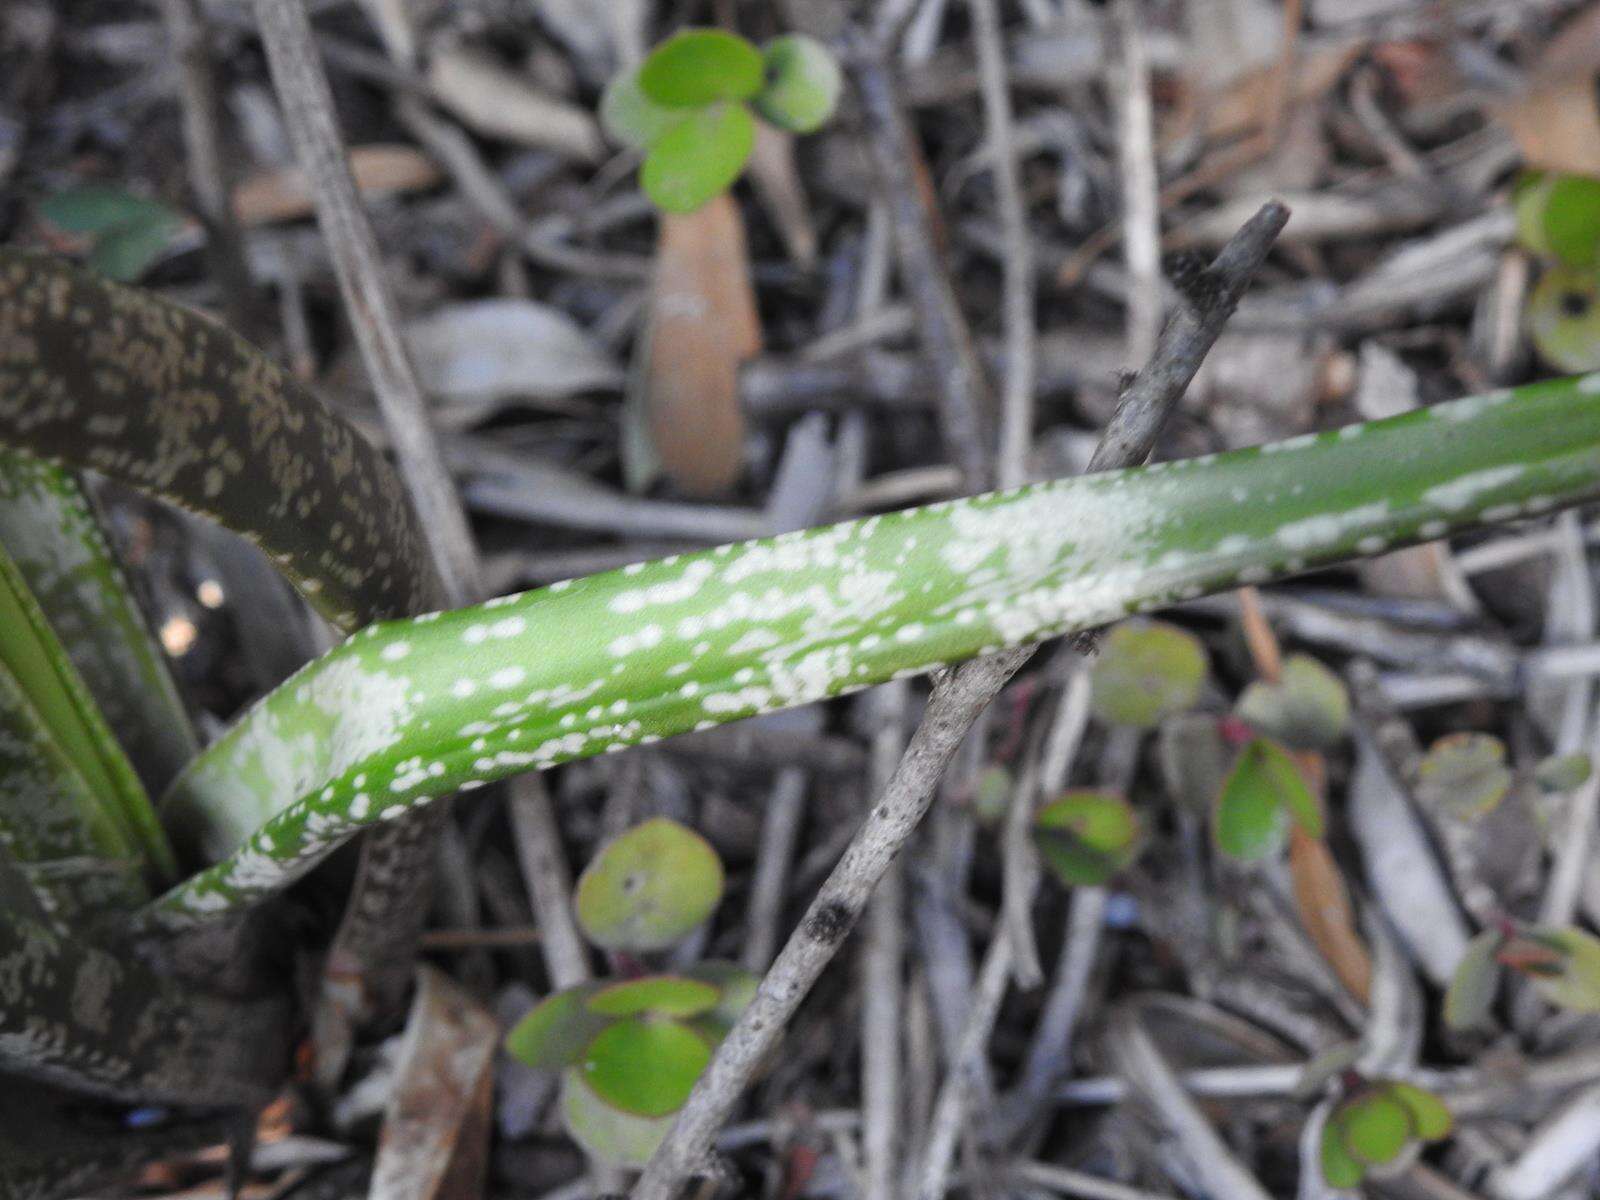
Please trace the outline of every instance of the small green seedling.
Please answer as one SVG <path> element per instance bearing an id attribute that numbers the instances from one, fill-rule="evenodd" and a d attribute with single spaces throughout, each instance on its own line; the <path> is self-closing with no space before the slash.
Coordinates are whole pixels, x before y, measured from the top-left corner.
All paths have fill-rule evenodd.
<path id="1" fill-rule="evenodd" d="M 1266 857 L 1282 847 L 1291 822 L 1316 839 L 1323 835 L 1323 818 L 1321 806 L 1291 754 L 1277 743 L 1265 737 L 1248 737 L 1216 798 L 1213 816 L 1213 831 L 1218 848 L 1228 855 L 1247 861 Z"/>
<path id="2" fill-rule="evenodd" d="M 1418 767 L 1416 790 L 1418 800 L 1428 808 L 1470 818 L 1484 815 L 1496 808 L 1509 793 L 1514 782 L 1513 772 L 1505 765 L 1505 747 L 1499 739 L 1489 734 L 1467 732 L 1448 735 L 1434 742 Z"/>
<path id="3" fill-rule="evenodd" d="M 1092 709 L 1096 716 L 1107 723 L 1147 730 L 1195 705 L 1208 671 L 1206 652 L 1196 637 L 1172 624 L 1154 621 L 1135 621 L 1118 625 L 1108 634 L 1092 669 Z"/>
<path id="4" fill-rule="evenodd" d="M 1508 919 L 1498 927 L 1483 931 L 1470 941 L 1447 990 L 1444 1011 L 1445 1021 L 1452 1029 L 1463 1030 L 1486 1025 L 1504 967 L 1515 971 L 1530 979 L 1547 1003 L 1576 1012 L 1600 1012 L 1600 940 L 1576 928 L 1527 926 Z"/>
<path id="5" fill-rule="evenodd" d="M 61 192 L 39 201 L 38 214 L 59 232 L 88 240 L 90 244 L 85 263 L 101 275 L 120 282 L 134 282 L 168 251 L 184 224 L 184 217 L 166 205 L 120 188 L 90 185 Z"/>
<path id="6" fill-rule="evenodd" d="M 1046 866 L 1063 885 L 1099 886 L 1135 861 L 1140 848 L 1141 829 L 1138 817 L 1125 798 L 1110 792 L 1070 791 L 1040 810 L 1034 818 L 1033 839 Z"/>
<path id="7" fill-rule="evenodd" d="M 1439 1097 L 1412 1084 L 1394 1080 L 1363 1081 L 1354 1075 L 1346 1082 L 1346 1094 L 1330 1115 L 1323 1131 L 1320 1152 L 1322 1175 L 1331 1187 L 1343 1189 L 1357 1187 L 1368 1174 L 1386 1174 L 1401 1168 L 1422 1144 L 1448 1137 L 1454 1125 L 1450 1111 Z"/>
<path id="8" fill-rule="evenodd" d="M 1575 175 L 1533 174 L 1519 184 L 1514 200 L 1520 244 L 1547 262 L 1546 269 L 1528 299 L 1525 314 L 1529 334 L 1542 357 L 1560 370 L 1593 370 L 1600 366 L 1600 180 Z"/>
<path id="9" fill-rule="evenodd" d="M 1540 790 L 1548 794 L 1560 794 L 1574 791 L 1588 780 L 1592 770 L 1590 757 L 1581 753 L 1548 756 L 1534 768 L 1533 779 Z"/>
<path id="10" fill-rule="evenodd" d="M 738 35 L 715 29 L 686 29 L 659 45 L 639 66 L 613 79 L 602 100 L 600 116 L 611 138 L 645 152 L 640 181 L 649 199 L 665 212 L 683 213 L 695 210 L 732 184 L 742 171 L 756 143 L 756 116 L 790 132 L 809 133 L 820 127 L 834 111 L 843 80 L 836 60 L 822 44 L 801 34 L 777 37 L 759 49 Z"/>
<path id="11" fill-rule="evenodd" d="M 591 982 L 552 994 L 530 1012 L 506 1038 L 507 1051 L 528 1066 L 561 1074 L 561 1110 L 570 1135 L 598 1159 L 621 1167 L 642 1166 L 666 1132 L 715 1050 L 754 995 L 757 978 L 733 964 L 706 962 L 678 972 L 648 973 L 608 982 Z M 714 850 L 697 834 L 672 820 L 654 819 L 634 828 L 604 847 L 580 878 L 576 898 L 579 923 L 595 943 L 620 955 L 646 954 L 668 948 L 706 920 L 722 896 L 723 868 Z"/>
<path id="12" fill-rule="evenodd" d="M 1236 704 L 1235 715 L 1258 731 L 1294 750 L 1325 751 L 1337 745 L 1347 732 L 1350 716 L 1350 698 L 1343 681 L 1332 671 L 1310 655 L 1293 654 L 1284 659 L 1279 682 L 1254 681 L 1244 691 Z"/>

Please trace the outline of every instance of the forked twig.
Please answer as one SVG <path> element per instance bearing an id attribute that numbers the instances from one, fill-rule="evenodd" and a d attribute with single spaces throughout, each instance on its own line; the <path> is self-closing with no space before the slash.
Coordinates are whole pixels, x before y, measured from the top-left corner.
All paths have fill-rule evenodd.
<path id="1" fill-rule="evenodd" d="M 1009 678 L 1032 656 L 1035 647 L 1020 647 L 968 663 L 937 678 L 923 720 L 888 785 L 760 985 L 754 999 L 721 1046 L 631 1194 L 633 1200 L 673 1200 L 683 1182 L 700 1169 L 713 1140 L 761 1062 L 775 1046 L 785 1026 L 852 928 L 881 876 L 925 815 L 945 769 L 967 731 Z M 1148 455 L 1163 420 L 1171 412 L 1289 215 L 1284 205 L 1271 203 L 1250 220 L 1185 292 L 1189 300 L 1162 334 L 1155 357 L 1125 390 L 1090 465 L 1095 471 L 1139 463 Z"/>

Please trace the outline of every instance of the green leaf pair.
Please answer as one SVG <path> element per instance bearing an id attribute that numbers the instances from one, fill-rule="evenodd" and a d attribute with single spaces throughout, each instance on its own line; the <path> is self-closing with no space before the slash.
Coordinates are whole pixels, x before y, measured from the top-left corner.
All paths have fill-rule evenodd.
<path id="1" fill-rule="evenodd" d="M 606 91 L 599 109 L 603 125 L 615 140 L 646 152 L 640 181 L 649 199 L 665 212 L 683 213 L 695 210 L 736 181 L 754 147 L 757 126 L 750 105 L 769 123 L 796 133 L 812 132 L 829 119 L 843 83 L 837 63 L 822 44 L 801 34 L 776 37 L 759 50 L 745 39 L 718 29 L 686 29 L 661 44 L 636 68 L 615 78 Z"/>
<path id="2" fill-rule="evenodd" d="M 116 187 L 84 186 L 47 197 L 38 204 L 39 215 L 62 232 L 90 238 L 92 245 L 86 259 L 87 265 L 108 278 L 121 282 L 134 282 L 167 251 L 183 224 L 183 216 L 163 204 Z"/>
<path id="3" fill-rule="evenodd" d="M 1353 1188 L 1375 1169 L 1395 1166 L 1409 1148 L 1421 1142 L 1434 1141 L 1449 1136 L 1454 1122 L 1447 1106 L 1434 1094 L 1407 1082 L 1378 1080 L 1362 1085 L 1336 1107 L 1324 1127 L 1321 1146 L 1321 1166 L 1324 1180 L 1334 1188 Z"/>
<path id="4" fill-rule="evenodd" d="M 1134 861 L 1140 849 L 1141 829 L 1137 815 L 1123 796 L 1108 792 L 1076 791 L 1067 793 L 1037 812 L 1032 836 L 1046 865 L 1063 885 L 1100 886 Z"/>
<path id="5" fill-rule="evenodd" d="M 1281 847 L 1291 821 L 1315 839 L 1323 836 L 1323 815 L 1320 805 L 1290 753 L 1268 738 L 1255 737 L 1243 747 L 1223 785 L 1215 807 L 1213 829 L 1218 848 L 1237 859 L 1252 860 L 1266 857 Z"/>
<path id="6" fill-rule="evenodd" d="M 527 1014 L 506 1038 L 507 1053 L 534 1068 L 562 1073 L 562 1111 L 570 1134 L 595 1156 L 618 1165 L 637 1166 L 649 1157 L 720 1043 L 754 995 L 758 978 L 731 963 L 705 962 L 675 973 L 659 973 L 610 982 L 590 982 L 552 994 Z M 666 949 L 704 922 L 721 898 L 724 872 L 715 850 L 698 834 L 667 818 L 646 821 L 607 844 L 580 877 L 575 896 L 578 920 L 586 935 L 605 949 L 633 954 Z"/>
<path id="7" fill-rule="evenodd" d="M 1530 335 L 1543 358 L 1561 370 L 1590 370 L 1600 367 L 1600 179 L 1538 172 L 1520 182 L 1514 200 L 1519 242 L 1529 251 L 1549 261 L 1547 267 L 1527 301 L 1525 315 Z"/>
<path id="8" fill-rule="evenodd" d="M 1444 1011 L 1446 1024 L 1460 1031 L 1486 1025 L 1504 968 L 1515 970 L 1531 980 L 1547 1002 L 1575 1012 L 1600 1012 L 1600 940 L 1578 929 L 1569 927 L 1521 927 L 1509 921 L 1504 928 L 1485 930 L 1470 941 L 1446 992 Z"/>

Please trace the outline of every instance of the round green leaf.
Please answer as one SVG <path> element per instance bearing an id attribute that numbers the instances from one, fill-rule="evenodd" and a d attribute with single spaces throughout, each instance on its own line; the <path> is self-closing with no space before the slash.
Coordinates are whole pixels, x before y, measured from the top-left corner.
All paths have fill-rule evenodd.
<path id="1" fill-rule="evenodd" d="M 1322 810 L 1289 753 L 1265 738 L 1255 738 L 1243 748 L 1218 797 L 1213 823 L 1218 847 L 1231 856 L 1247 860 L 1258 859 L 1275 851 L 1281 844 L 1291 818 L 1313 837 L 1323 836 Z"/>
<path id="2" fill-rule="evenodd" d="M 1497 930 L 1486 930 L 1473 938 L 1468 944 L 1456 968 L 1446 992 L 1443 1013 L 1446 1024 L 1454 1030 L 1466 1030 L 1486 1023 L 1498 988 L 1500 973 L 1498 955 L 1503 939 Z"/>
<path id="3" fill-rule="evenodd" d="M 705 920 L 719 902 L 723 888 L 723 869 L 715 850 L 700 835 L 669 819 L 655 818 L 627 831 L 603 849 L 580 877 L 575 896 L 578 920 L 588 938 L 605 949 L 647 953 L 673 945 Z"/>
<path id="4" fill-rule="evenodd" d="M 585 1081 L 600 1099 L 614 1107 L 635 1116 L 658 1117 L 677 1112 L 710 1059 L 710 1048 L 702 1036 L 676 1021 L 631 1017 L 607 1026 L 592 1040 L 579 1066 Z"/>
<path id="5" fill-rule="evenodd" d="M 1387 1086 L 1390 1095 L 1402 1104 L 1410 1114 L 1413 1136 L 1426 1141 L 1438 1140 L 1449 1135 L 1454 1125 L 1452 1114 L 1443 1101 L 1431 1092 L 1411 1084 L 1399 1081 L 1390 1081 Z"/>
<path id="6" fill-rule="evenodd" d="M 93 244 L 85 262 L 98 273 L 113 280 L 131 282 L 139 278 L 166 251 L 183 225 L 182 215 L 161 203 L 115 187 L 90 186 L 59 193 L 40 201 L 39 212 L 46 221 L 65 232 L 93 237 Z"/>
<path id="7" fill-rule="evenodd" d="M 1396 1159 L 1412 1138 L 1412 1119 L 1408 1108 L 1382 1087 L 1362 1092 L 1340 1106 L 1335 1115 L 1335 1122 L 1341 1134 L 1345 1147 L 1357 1161 L 1370 1165 L 1384 1165 Z"/>
<path id="8" fill-rule="evenodd" d="M 707 1011 L 718 1003 L 721 993 L 715 985 L 695 979 L 670 975 L 654 975 L 604 986 L 588 999 L 587 1006 L 591 1013 L 609 1017 L 618 1017 L 651 1014 L 670 1017 L 688 1017 Z"/>
<path id="9" fill-rule="evenodd" d="M 684 29 L 661 44 L 646 58 L 639 71 L 639 86 L 645 97 L 663 106 L 682 108 L 695 107 L 723 100 L 742 100 L 753 96 L 763 84 L 763 59 L 754 46 L 742 37 L 717 29 Z"/>
<path id="10" fill-rule="evenodd" d="M 600 987 L 595 984 L 584 984 L 551 995 L 524 1016 L 506 1037 L 505 1048 L 510 1055 L 531 1067 L 554 1071 L 571 1065 L 579 1060 L 588 1044 L 608 1023 L 607 1019 L 591 1011 L 584 1002 Z"/>
<path id="11" fill-rule="evenodd" d="M 1529 931 L 1529 936 L 1557 950 L 1562 957 L 1553 971 L 1535 973 L 1533 977 L 1536 986 L 1550 1003 L 1576 1012 L 1600 1012 L 1600 940 L 1576 928 L 1544 929 Z"/>
<path id="12" fill-rule="evenodd" d="M 1496 737 L 1480 733 L 1457 733 L 1440 738 L 1430 748 L 1419 766 L 1416 787 L 1417 797 L 1427 807 L 1464 816 L 1476 816 L 1492 811 L 1507 794 L 1512 784 L 1512 774 L 1504 764 L 1505 747 Z"/>
<path id="13" fill-rule="evenodd" d="M 1236 707 L 1236 715 L 1261 732 L 1292 748 L 1302 750 L 1324 750 L 1336 745 L 1344 735 L 1349 723 L 1350 703 L 1348 692 L 1342 680 L 1319 661 L 1305 654 L 1292 654 L 1284 661 L 1280 683 L 1254 682 L 1246 688 Z"/>
<path id="14" fill-rule="evenodd" d="M 1539 787 L 1547 793 L 1561 793 L 1573 791 L 1582 785 L 1588 778 L 1593 767 L 1587 754 L 1575 753 L 1548 757 L 1539 763 L 1535 771 L 1535 779 Z"/>
<path id="15" fill-rule="evenodd" d="M 1082 791 L 1068 793 L 1041 809 L 1035 817 L 1033 838 L 1045 863 L 1064 885 L 1100 885 L 1131 862 L 1137 853 L 1140 831 L 1137 815 L 1122 796 L 1111 793 Z"/>
<path id="16" fill-rule="evenodd" d="M 1003 766 L 991 765 L 980 771 L 973 788 L 972 810 L 979 823 L 987 825 L 1000 821 L 1006 813 L 1014 786 L 1014 780 L 1011 772 Z"/>
<path id="17" fill-rule="evenodd" d="M 1348 1189 L 1358 1186 L 1365 1174 L 1365 1167 L 1352 1156 L 1346 1148 L 1342 1133 L 1336 1121 L 1330 1118 L 1323 1128 L 1321 1142 L 1320 1162 L 1323 1178 L 1330 1187 L 1338 1189 Z"/>
<path id="18" fill-rule="evenodd" d="M 820 127 L 832 115 L 842 88 L 842 75 L 838 62 L 822 43 L 805 35 L 791 34 L 771 39 L 763 49 L 766 83 L 753 102 L 758 112 L 773 125 L 798 133 L 809 133 Z"/>
<path id="19" fill-rule="evenodd" d="M 711 105 L 694 113 L 662 134 L 650 148 L 641 171 L 641 185 L 652 202 L 668 213 L 685 213 L 695 210 L 731 185 L 738 178 L 754 146 L 755 120 L 743 105 L 731 102 Z"/>
<path id="20" fill-rule="evenodd" d="M 1579 269 L 1555 265 L 1547 270 L 1527 300 L 1526 319 L 1530 335 L 1541 356 L 1558 369 L 1573 372 L 1591 371 L 1600 368 L 1600 274 L 1593 268 Z"/>
<path id="21" fill-rule="evenodd" d="M 1529 250 L 1571 267 L 1590 268 L 1600 265 L 1600 179 L 1571 175 L 1547 174 L 1538 177 L 1518 189 L 1514 203 L 1518 226 L 1518 240 Z"/>
<path id="22" fill-rule="evenodd" d="M 571 1136 L 586 1152 L 599 1161 L 615 1167 L 639 1169 L 645 1165 L 676 1119 L 676 1112 L 660 1117 L 643 1117 L 624 1112 L 606 1103 L 588 1085 L 577 1067 L 563 1072 L 560 1102 L 563 1122 Z"/>
<path id="23" fill-rule="evenodd" d="M 1092 669 L 1092 703 L 1095 714 L 1108 723 L 1144 728 L 1154 727 L 1163 719 L 1194 705 L 1207 671 L 1206 653 L 1196 638 L 1173 625 L 1157 622 L 1137 622 L 1119 625 L 1110 632 Z"/>
<path id="24" fill-rule="evenodd" d="M 687 111 L 658 104 L 645 95 L 639 83 L 640 68 L 635 67 L 614 77 L 603 92 L 599 110 L 602 126 L 612 141 L 645 151 L 671 128 L 686 119 Z"/>

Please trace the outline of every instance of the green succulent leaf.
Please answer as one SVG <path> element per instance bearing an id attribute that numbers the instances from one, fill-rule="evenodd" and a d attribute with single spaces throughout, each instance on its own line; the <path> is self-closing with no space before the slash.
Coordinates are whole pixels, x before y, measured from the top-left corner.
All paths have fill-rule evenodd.
<path id="1" fill-rule="evenodd" d="M 458 788 L 764 712 L 823 699 L 1001 647 L 1040 639 L 1237 584 L 1241 570 L 1272 578 L 1490 520 L 1546 510 L 1600 493 L 1600 379 L 1549 383 L 1433 407 L 1384 421 L 1205 460 L 1089 476 L 673 557 L 429 618 L 376 625 L 323 657 L 244 716 L 181 775 L 167 802 L 206 810 L 221 861 L 160 900 L 147 919 L 168 926 L 205 921 L 285 886 L 350 834 Z M 0 439 L 14 435 L 4 389 L 0 387 Z M 1238 491 L 1278 497 L 1271 505 L 1239 505 Z"/>
<path id="2" fill-rule="evenodd" d="M 633 1115 L 607 1104 L 585 1081 L 579 1068 L 574 1067 L 563 1072 L 560 1101 L 563 1123 L 571 1136 L 587 1153 L 602 1163 L 626 1169 L 642 1169 L 676 1119 L 676 1113 L 650 1118 Z"/>
<path id="3" fill-rule="evenodd" d="M 639 87 L 646 98 L 657 104 L 677 108 L 692 108 L 727 100 L 738 101 L 748 99 L 762 89 L 764 64 L 760 52 L 744 38 L 718 29 L 694 28 L 681 31 L 659 45 L 644 61 L 639 72 Z"/>
<path id="4" fill-rule="evenodd" d="M 1350 1189 L 1359 1185 L 1366 1173 L 1366 1167 L 1353 1156 L 1347 1148 L 1342 1130 L 1335 1119 L 1330 1118 L 1323 1128 L 1321 1140 L 1320 1159 L 1321 1172 L 1324 1180 L 1330 1187 L 1338 1189 Z"/>
<path id="5" fill-rule="evenodd" d="M 1347 730 L 1350 713 L 1349 694 L 1342 680 L 1319 661 L 1305 654 L 1291 654 L 1283 663 L 1281 681 L 1275 684 L 1257 681 L 1247 687 L 1236 705 L 1236 715 L 1261 732 L 1296 750 L 1326 750 L 1338 744 Z"/>
<path id="6" fill-rule="evenodd" d="M 1549 1003 L 1576 1012 L 1600 1012 L 1600 940 L 1576 928 L 1546 928 L 1528 931 L 1528 936 L 1556 950 L 1560 957 L 1553 970 L 1532 973 L 1534 984 Z"/>
<path id="7" fill-rule="evenodd" d="M 972 810 L 980 824 L 991 825 L 1001 820 L 1007 811 L 1015 784 L 1011 771 L 997 764 L 993 764 L 980 771 L 973 786 Z"/>
<path id="8" fill-rule="evenodd" d="M 1080 791 L 1067 793 L 1036 813 L 1033 836 L 1044 862 L 1061 883 L 1068 885 L 1101 885 L 1132 862 L 1138 851 L 1141 830 L 1135 812 L 1122 796 L 1112 793 Z"/>
<path id="9" fill-rule="evenodd" d="M 1518 240 L 1530 251 L 1573 268 L 1592 268 L 1600 266 L 1600 179 L 1551 173 L 1527 180 L 1518 188 L 1514 203 L 1518 226 Z"/>
<path id="10" fill-rule="evenodd" d="M 1512 773 L 1504 764 L 1505 746 L 1492 735 L 1468 732 L 1446 735 L 1432 745 L 1418 767 L 1416 789 L 1419 801 L 1431 809 L 1469 817 L 1482 815 L 1494 809 L 1508 793 L 1513 781 Z"/>
<path id="11" fill-rule="evenodd" d="M 720 989 L 713 984 L 696 979 L 670 975 L 655 975 L 614 983 L 603 987 L 588 998 L 587 1006 L 592 1013 L 608 1017 L 621 1017 L 650 1014 L 667 1017 L 691 1017 L 715 1008 L 721 997 Z"/>
<path id="12" fill-rule="evenodd" d="M 1265 738 L 1254 738 L 1241 751 L 1217 799 L 1213 826 L 1218 846 L 1228 855 L 1245 860 L 1264 858 L 1280 847 L 1291 819 L 1314 838 L 1322 836 L 1323 823 L 1320 805 L 1288 751 Z"/>
<path id="13" fill-rule="evenodd" d="M 655 818 L 635 827 L 608 844 L 581 875 L 576 891 L 577 918 L 586 935 L 598 945 L 610 950 L 645 952 L 669 948 L 706 920 L 721 899 L 724 879 L 721 862 L 712 846 L 699 834 L 668 818 Z"/>
<path id="14" fill-rule="evenodd" d="M 1092 668 L 1092 706 L 1096 715 L 1108 723 L 1150 729 L 1165 719 L 1194 705 L 1207 672 L 1206 654 L 1196 637 L 1173 625 L 1152 620 L 1120 624 L 1110 632 Z"/>
<path id="15" fill-rule="evenodd" d="M 644 93 L 639 81 L 640 67 L 634 67 L 614 77 L 603 93 L 599 110 L 602 127 L 614 141 L 639 150 L 647 150 L 670 129 L 687 118 L 686 110 L 660 104 L 652 100 Z"/>
<path id="16" fill-rule="evenodd" d="M 1541 356 L 1558 369 L 1566 371 L 1590 371 L 1600 368 L 1600 268 L 1575 268 L 1555 266 L 1547 270 L 1528 298 L 1525 314 L 1529 333 Z"/>
<path id="17" fill-rule="evenodd" d="M 36 459 L 0 451 L 0 538 L 115 737 L 147 788 L 158 791 L 198 752 L 198 743 L 186 710 L 116 558 L 101 530 L 88 498 L 69 473 Z"/>
<path id="18" fill-rule="evenodd" d="M 1411 1111 L 1385 1087 L 1379 1086 L 1365 1090 L 1341 1105 L 1336 1112 L 1335 1123 L 1345 1147 L 1356 1160 L 1369 1166 L 1379 1166 L 1394 1162 L 1414 1136 Z"/>
<path id="19" fill-rule="evenodd" d="M 1456 968 L 1446 992 L 1443 1013 L 1446 1024 L 1452 1029 L 1460 1031 L 1478 1027 L 1487 1023 L 1499 984 L 1501 969 L 1498 957 L 1504 938 L 1498 930 L 1485 930 L 1471 939 Z"/>
<path id="20" fill-rule="evenodd" d="M 1411 1118 L 1412 1137 L 1426 1141 L 1435 1141 L 1448 1136 L 1454 1128 L 1453 1116 L 1444 1101 L 1430 1091 L 1402 1081 L 1389 1081 L 1386 1085 L 1388 1093 L 1406 1108 Z"/>
<path id="21" fill-rule="evenodd" d="M 1588 754 L 1574 753 L 1547 757 L 1539 763 L 1535 770 L 1535 780 L 1540 789 L 1547 793 L 1563 793 L 1573 791 L 1586 782 L 1592 772 L 1592 764 Z"/>
<path id="22" fill-rule="evenodd" d="M 710 1059 L 711 1048 L 703 1037 L 678 1021 L 629 1017 L 607 1026 L 592 1040 L 577 1068 L 590 1088 L 604 1102 L 628 1114 L 643 1117 L 661 1117 L 678 1111 Z"/>
<path id="23" fill-rule="evenodd" d="M 1191 813 L 1208 817 L 1232 766 L 1232 754 L 1214 715 L 1205 713 L 1183 713 L 1164 721 L 1159 728 L 1157 747 L 1161 774 L 1168 793 Z"/>
<path id="24" fill-rule="evenodd" d="M 810 133 L 821 127 L 834 112 L 842 87 L 842 74 L 837 60 L 821 42 L 802 34 L 789 34 L 772 39 L 763 48 L 766 84 L 752 101 L 758 112 L 772 124 L 795 133 Z"/>
<path id="25" fill-rule="evenodd" d="M 555 1071 L 572 1065 L 580 1060 L 592 1039 L 609 1024 L 610 1018 L 590 1010 L 587 1002 L 603 985 L 588 983 L 551 994 L 523 1017 L 507 1036 L 505 1044 L 506 1053 L 535 1069 Z"/>
<path id="26" fill-rule="evenodd" d="M 694 211 L 733 184 L 743 170 L 753 148 L 755 136 L 755 120 L 744 106 L 735 102 L 716 103 L 696 111 L 664 132 L 652 143 L 641 170 L 641 184 L 648 198 L 664 212 L 680 214 Z"/>

